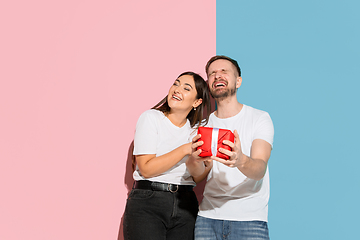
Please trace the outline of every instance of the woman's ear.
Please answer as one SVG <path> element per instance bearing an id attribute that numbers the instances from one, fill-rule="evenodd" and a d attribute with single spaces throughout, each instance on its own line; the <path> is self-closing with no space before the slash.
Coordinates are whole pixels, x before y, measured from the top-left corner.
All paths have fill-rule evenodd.
<path id="1" fill-rule="evenodd" d="M 198 107 L 202 102 L 202 99 L 200 98 L 198 99 L 196 99 L 193 105 L 194 108 Z"/>

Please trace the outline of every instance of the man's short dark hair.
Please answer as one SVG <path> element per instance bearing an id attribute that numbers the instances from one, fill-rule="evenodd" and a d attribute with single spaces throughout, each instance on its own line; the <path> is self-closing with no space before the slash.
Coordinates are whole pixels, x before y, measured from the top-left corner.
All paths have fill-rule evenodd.
<path id="1" fill-rule="evenodd" d="M 208 70 L 211 63 L 217 60 L 222 59 L 230 61 L 235 67 L 237 71 L 239 76 L 241 76 L 241 70 L 236 60 L 233 59 L 229 57 L 222 55 L 217 55 L 213 57 L 207 62 L 205 69 L 206 71 L 207 76 L 208 74 Z"/>

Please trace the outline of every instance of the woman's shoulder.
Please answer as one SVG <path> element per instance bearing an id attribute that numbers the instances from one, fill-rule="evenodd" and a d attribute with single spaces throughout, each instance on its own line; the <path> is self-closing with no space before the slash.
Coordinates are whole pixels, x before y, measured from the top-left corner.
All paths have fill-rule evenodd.
<path id="1" fill-rule="evenodd" d="M 145 111 L 139 116 L 144 117 L 162 117 L 164 116 L 163 112 L 160 111 L 155 109 L 150 109 Z"/>
<path id="2" fill-rule="evenodd" d="M 138 123 L 144 123 L 148 124 L 152 122 L 153 123 L 155 123 L 161 121 L 164 117 L 165 116 L 161 111 L 154 109 L 150 109 L 145 111 L 139 116 Z"/>

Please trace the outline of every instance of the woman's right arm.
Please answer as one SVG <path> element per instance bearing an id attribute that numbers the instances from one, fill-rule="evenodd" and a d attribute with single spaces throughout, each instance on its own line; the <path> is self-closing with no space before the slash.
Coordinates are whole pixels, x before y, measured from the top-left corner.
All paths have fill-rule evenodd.
<path id="1" fill-rule="evenodd" d="M 183 145 L 163 155 L 156 157 L 156 154 L 151 154 L 137 155 L 135 156 L 138 167 L 142 176 L 146 178 L 154 177 L 159 175 L 167 171 L 171 168 L 186 156 L 192 153 L 191 144 L 193 143 L 188 143 Z"/>

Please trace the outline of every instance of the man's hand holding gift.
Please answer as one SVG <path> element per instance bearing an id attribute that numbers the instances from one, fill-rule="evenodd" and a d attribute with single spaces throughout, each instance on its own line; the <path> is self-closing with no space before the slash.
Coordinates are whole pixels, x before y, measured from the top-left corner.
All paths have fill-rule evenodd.
<path id="1" fill-rule="evenodd" d="M 229 159 L 227 160 L 214 156 L 211 156 L 211 159 L 222 163 L 227 166 L 232 167 L 240 167 L 246 159 L 243 153 L 241 148 L 241 144 L 239 136 L 236 130 L 234 132 L 234 142 L 232 142 L 228 140 L 224 140 L 222 144 L 229 146 L 231 150 L 230 150 L 223 148 L 219 148 L 219 152 L 220 152 L 229 157 Z"/>
<path id="2" fill-rule="evenodd" d="M 241 166 L 246 159 L 243 154 L 241 148 L 241 144 L 239 136 L 235 129 L 234 134 L 230 130 L 213 128 L 204 127 L 200 127 L 198 131 L 202 137 L 195 139 L 198 140 L 197 150 L 196 152 L 198 156 L 203 157 L 210 157 L 211 160 L 215 160 L 227 166 L 232 167 L 237 167 Z M 200 153 L 197 151 L 201 150 Z"/>

